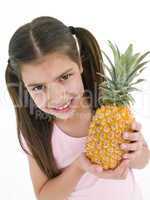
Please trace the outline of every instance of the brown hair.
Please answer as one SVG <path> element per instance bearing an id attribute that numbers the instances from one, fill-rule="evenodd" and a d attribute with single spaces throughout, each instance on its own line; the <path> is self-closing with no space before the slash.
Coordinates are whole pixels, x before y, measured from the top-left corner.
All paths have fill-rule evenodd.
<path id="1" fill-rule="evenodd" d="M 21 76 L 21 64 L 24 64 L 37 61 L 41 57 L 52 52 L 61 52 L 69 56 L 69 58 L 78 64 L 82 63 L 83 69 L 82 78 L 85 90 L 86 91 L 91 91 L 92 95 L 92 109 L 94 112 L 99 105 L 97 100 L 100 92 L 97 84 L 103 81 L 103 77 L 97 75 L 97 72 L 104 74 L 101 62 L 102 58 L 100 48 L 95 38 L 87 29 L 79 27 L 69 27 L 57 19 L 52 17 L 43 16 L 35 19 L 19 28 L 13 35 L 9 44 L 9 57 L 5 75 L 7 87 L 10 96 L 14 105 L 16 115 L 17 131 L 19 142 L 23 150 L 28 154 L 31 154 L 23 147 L 22 135 L 28 147 L 40 168 L 49 179 L 53 178 L 60 174 L 60 171 L 57 166 L 52 150 L 51 140 L 53 128 L 53 121 L 54 117 L 49 114 L 45 113 L 36 106 L 23 83 Z M 77 48 L 75 39 L 74 34 L 78 42 L 79 48 Z M 89 97 L 89 92 L 85 96 Z"/>

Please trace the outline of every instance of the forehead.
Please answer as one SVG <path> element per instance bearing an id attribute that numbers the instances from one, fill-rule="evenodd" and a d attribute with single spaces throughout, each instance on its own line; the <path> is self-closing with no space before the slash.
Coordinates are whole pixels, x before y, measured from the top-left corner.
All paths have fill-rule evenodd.
<path id="1" fill-rule="evenodd" d="M 46 82 L 47 81 L 49 82 L 54 80 L 55 78 L 63 73 L 67 70 L 73 68 L 71 69 L 76 70 L 78 69 L 78 65 L 74 62 L 67 56 L 63 54 L 54 53 L 45 56 L 40 59 L 35 63 L 26 64 L 22 65 L 21 72 L 23 81 L 27 84 L 34 83 Z"/>

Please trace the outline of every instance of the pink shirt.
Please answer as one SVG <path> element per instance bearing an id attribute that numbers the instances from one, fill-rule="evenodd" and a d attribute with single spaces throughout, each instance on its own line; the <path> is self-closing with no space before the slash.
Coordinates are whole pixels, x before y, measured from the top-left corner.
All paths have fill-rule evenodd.
<path id="1" fill-rule="evenodd" d="M 140 189 L 138 186 L 134 177 L 133 170 L 132 172 L 131 168 L 126 179 L 122 180 L 105 179 L 99 178 L 92 174 L 88 172 L 85 173 L 80 179 L 74 190 L 69 196 L 67 200 L 142 200 L 142 197 Z M 57 164 L 59 169 L 66 167 L 73 162 L 84 149 L 84 145 L 86 141 L 86 137 L 82 137 L 78 138 L 70 136 L 65 133 L 54 123 L 54 127 L 52 137 L 52 147 L 55 159 L 56 159 Z"/>

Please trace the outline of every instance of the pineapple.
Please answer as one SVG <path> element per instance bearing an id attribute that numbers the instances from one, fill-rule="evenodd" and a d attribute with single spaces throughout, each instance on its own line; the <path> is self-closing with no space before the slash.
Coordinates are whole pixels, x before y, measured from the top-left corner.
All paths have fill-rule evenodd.
<path id="1" fill-rule="evenodd" d="M 143 79 L 139 79 L 135 80 L 140 73 L 146 68 L 144 67 L 149 61 L 142 62 L 143 60 L 150 52 L 147 52 L 142 55 L 139 53 L 133 54 L 133 45 L 129 44 L 128 48 L 126 49 L 124 53 L 121 53 L 117 45 L 115 45 L 110 41 L 108 41 L 111 50 L 113 54 L 114 63 L 103 50 L 102 52 L 110 65 L 110 67 L 103 62 L 104 69 L 107 71 L 107 76 L 105 72 L 105 75 L 98 73 L 99 75 L 104 77 L 104 81 L 99 86 L 102 92 L 98 100 L 100 107 L 96 110 L 95 114 L 92 119 L 90 124 L 87 139 L 85 146 L 85 153 L 88 159 L 93 163 L 102 166 L 104 170 L 111 169 L 115 169 L 119 164 L 125 151 L 120 148 L 121 143 L 129 143 L 129 141 L 124 139 L 122 134 L 126 131 L 131 131 L 131 125 L 135 120 L 134 115 L 131 108 L 135 101 L 130 93 L 134 91 L 140 91 L 133 85 L 135 85 L 145 80 Z"/>

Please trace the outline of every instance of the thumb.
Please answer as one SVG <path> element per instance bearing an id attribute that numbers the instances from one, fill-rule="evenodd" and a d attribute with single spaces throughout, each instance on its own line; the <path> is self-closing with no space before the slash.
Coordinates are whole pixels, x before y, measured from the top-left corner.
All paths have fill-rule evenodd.
<path id="1" fill-rule="evenodd" d="M 103 168 L 99 165 L 93 165 L 93 169 L 98 173 L 99 173 L 103 171 Z"/>

